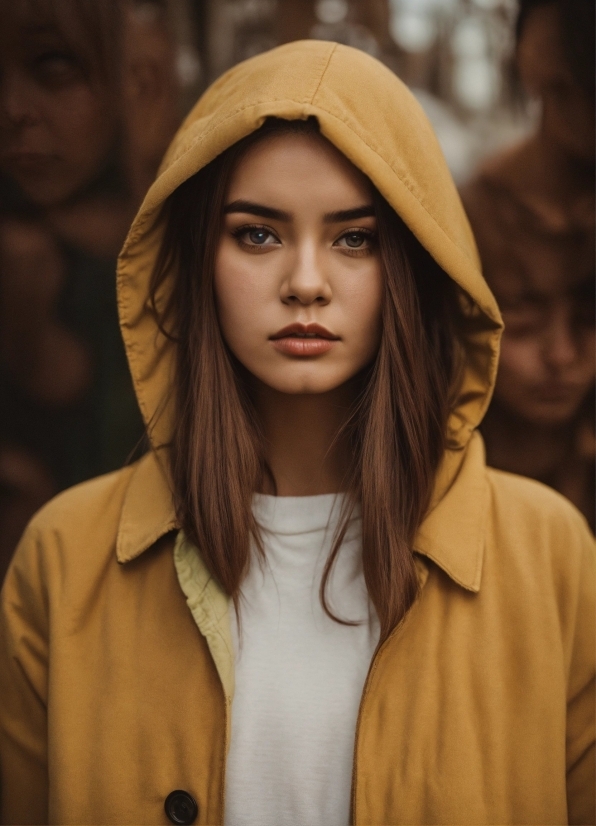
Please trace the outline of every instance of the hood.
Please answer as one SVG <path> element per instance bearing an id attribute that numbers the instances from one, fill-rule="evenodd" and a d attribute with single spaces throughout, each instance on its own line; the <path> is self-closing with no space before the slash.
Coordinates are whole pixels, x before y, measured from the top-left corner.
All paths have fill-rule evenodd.
<path id="1" fill-rule="evenodd" d="M 156 179 L 147 194 L 128 235 L 118 263 L 118 301 L 121 326 L 137 397 L 154 449 L 169 443 L 173 422 L 172 379 L 175 365 L 174 346 L 160 332 L 148 304 L 149 283 L 161 238 L 153 226 L 164 200 L 182 183 L 234 143 L 259 128 L 268 116 L 290 119 L 317 118 L 321 133 L 369 178 L 447 274 L 460 286 L 470 299 L 464 302 L 468 321 L 464 335 L 466 359 L 462 386 L 449 420 L 450 443 L 455 449 L 464 447 L 483 416 L 489 402 L 495 378 L 502 323 L 496 302 L 483 278 L 472 233 L 434 132 L 421 108 L 406 86 L 380 62 L 355 48 L 322 41 L 301 41 L 288 44 L 239 64 L 223 75 L 207 90 L 185 120 L 169 148 Z"/>

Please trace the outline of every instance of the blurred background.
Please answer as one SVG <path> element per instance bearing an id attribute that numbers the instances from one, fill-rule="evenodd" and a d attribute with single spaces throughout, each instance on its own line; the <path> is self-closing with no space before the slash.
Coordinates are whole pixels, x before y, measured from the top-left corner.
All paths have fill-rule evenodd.
<path id="1" fill-rule="evenodd" d="M 224 0 L 204 6 L 204 29 L 206 33 L 203 63 L 208 80 L 213 79 L 232 64 L 286 41 L 304 38 L 316 38 L 341 42 L 363 50 L 383 61 L 412 88 L 434 125 L 453 173 L 459 182 L 466 178 L 482 156 L 529 131 L 537 116 L 536 109 L 523 94 L 514 69 L 516 0 L 350 0 Z"/>
<path id="2" fill-rule="evenodd" d="M 573 500 L 594 528 L 594 0 L 0 0 L 0 579 L 27 520 L 45 501 L 66 487 L 123 465 L 147 449 L 118 329 L 114 275 L 116 257 L 135 212 L 180 121 L 206 86 L 233 64 L 287 41 L 306 38 L 333 40 L 359 48 L 380 59 L 410 87 L 432 122 L 476 233 L 485 274 L 500 303 L 507 326 L 497 391 L 483 429 L 490 464 L 542 480 Z"/>

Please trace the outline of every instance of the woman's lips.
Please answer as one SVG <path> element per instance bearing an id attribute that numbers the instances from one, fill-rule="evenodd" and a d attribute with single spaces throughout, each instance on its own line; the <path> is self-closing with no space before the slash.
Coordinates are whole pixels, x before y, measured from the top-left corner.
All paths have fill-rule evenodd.
<path id="1" fill-rule="evenodd" d="M 562 384 L 552 383 L 538 386 L 534 392 L 534 397 L 541 402 L 546 403 L 553 403 L 566 402 L 571 399 L 575 398 L 582 393 L 583 387 L 567 384 Z"/>
<path id="2" fill-rule="evenodd" d="M 307 324 L 293 323 L 283 328 L 269 338 L 275 349 L 287 355 L 302 357 L 315 356 L 328 352 L 339 338 L 322 326 L 314 323 Z"/>
<path id="3" fill-rule="evenodd" d="M 275 349 L 285 354 L 295 356 L 315 356 L 320 355 L 330 350 L 334 345 L 336 340 L 332 340 L 320 338 L 283 337 L 271 341 Z"/>
<path id="4" fill-rule="evenodd" d="M 14 173 L 28 175 L 34 175 L 46 172 L 49 166 L 55 160 L 52 155 L 30 152 L 14 152 L 5 154 L 2 159 L 3 163 Z"/>

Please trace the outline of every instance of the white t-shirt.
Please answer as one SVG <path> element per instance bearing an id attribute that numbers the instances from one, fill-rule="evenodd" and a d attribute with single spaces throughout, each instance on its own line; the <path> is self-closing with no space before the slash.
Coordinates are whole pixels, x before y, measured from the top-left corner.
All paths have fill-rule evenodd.
<path id="1" fill-rule="evenodd" d="M 232 712 L 232 731 L 226 778 L 226 826 L 349 826 L 351 783 L 356 722 L 364 683 L 379 634 L 378 620 L 366 592 L 361 563 L 361 522 L 359 514 L 353 515 L 329 580 L 329 605 L 341 619 L 360 620 L 361 624 L 347 627 L 332 620 L 324 612 L 318 594 L 323 568 L 331 547 L 343 499 L 341 494 L 300 497 L 277 497 L 258 494 L 252 507 L 262 531 L 267 561 L 260 563 L 256 555 L 243 585 L 240 609 L 240 633 L 232 610 L 232 631 L 236 654 L 236 686 Z"/>

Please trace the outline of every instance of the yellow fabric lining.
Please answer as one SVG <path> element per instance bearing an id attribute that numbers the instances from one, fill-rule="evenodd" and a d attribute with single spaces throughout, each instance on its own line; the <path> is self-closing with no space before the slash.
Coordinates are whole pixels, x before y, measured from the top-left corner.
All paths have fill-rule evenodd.
<path id="1" fill-rule="evenodd" d="M 234 650 L 232 641 L 229 608 L 229 599 L 208 571 L 196 547 L 186 537 L 181 529 L 177 535 L 174 547 L 174 562 L 180 586 L 187 600 L 187 604 L 199 630 L 206 640 L 223 687 L 227 708 L 230 708 L 234 693 Z M 230 718 L 228 713 L 228 728 Z"/>

